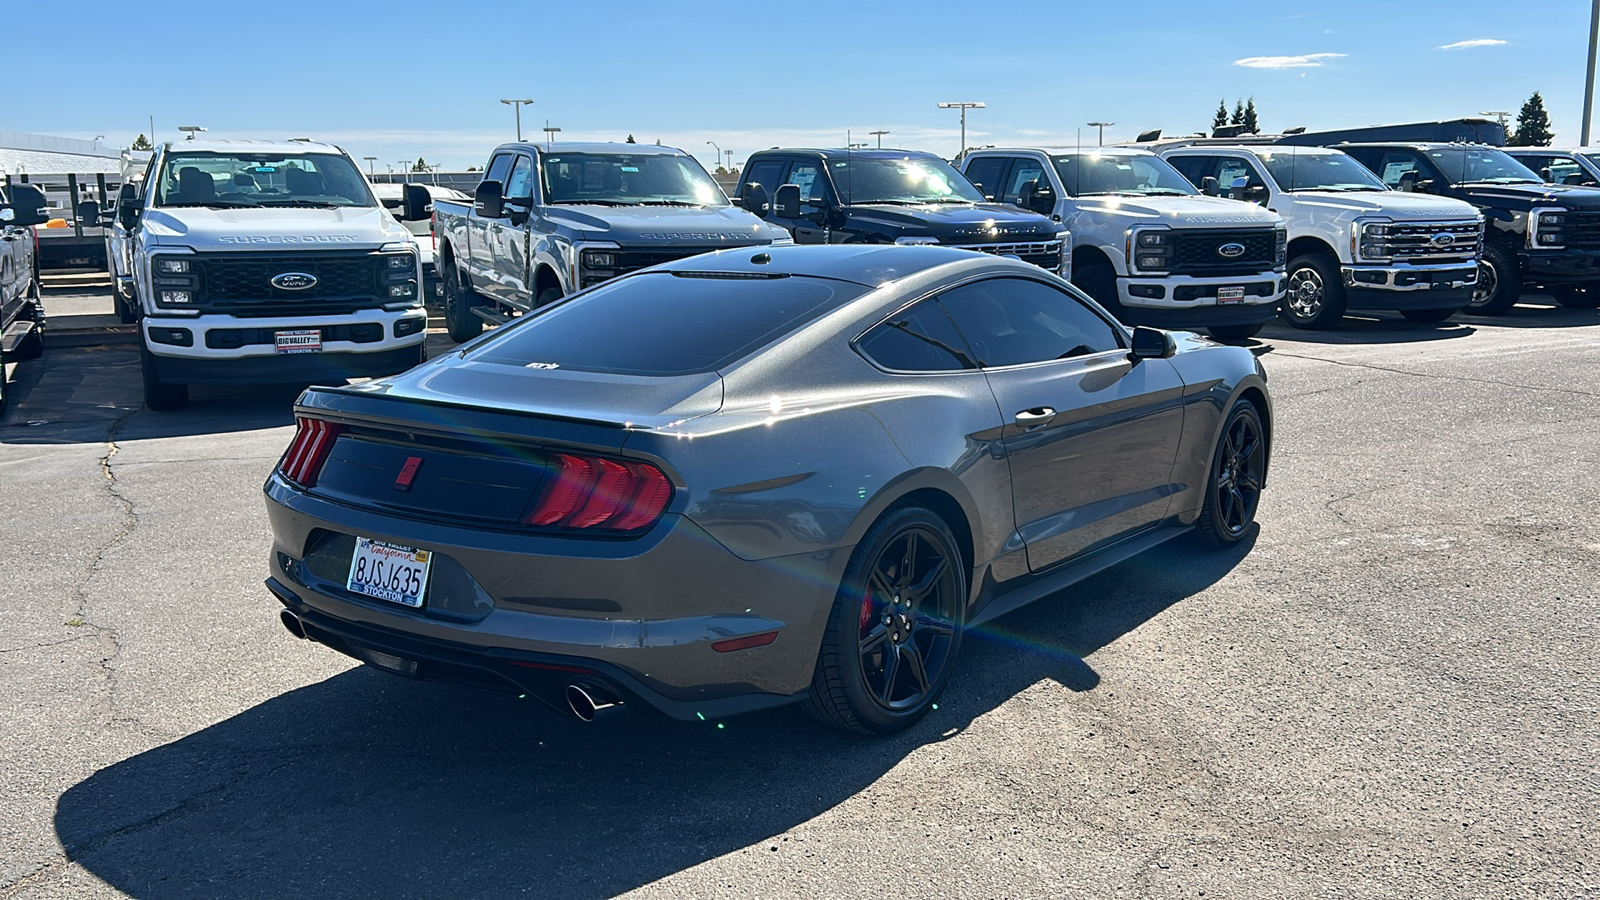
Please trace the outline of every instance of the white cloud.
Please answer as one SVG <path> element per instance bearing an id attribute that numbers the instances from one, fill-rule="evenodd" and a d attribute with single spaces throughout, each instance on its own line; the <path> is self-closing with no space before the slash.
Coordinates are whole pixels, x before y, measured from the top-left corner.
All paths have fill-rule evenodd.
<path id="1" fill-rule="evenodd" d="M 1243 58 L 1235 61 L 1233 65 L 1252 68 L 1277 69 L 1313 67 L 1323 66 L 1325 60 L 1343 57 L 1347 54 L 1339 53 L 1314 53 L 1294 56 L 1268 56 Z"/>
<path id="2" fill-rule="evenodd" d="M 1505 40 L 1497 39 L 1471 39 L 1443 45 L 1435 49 L 1444 50 L 1455 50 L 1485 47 L 1503 45 L 1507 43 Z"/>

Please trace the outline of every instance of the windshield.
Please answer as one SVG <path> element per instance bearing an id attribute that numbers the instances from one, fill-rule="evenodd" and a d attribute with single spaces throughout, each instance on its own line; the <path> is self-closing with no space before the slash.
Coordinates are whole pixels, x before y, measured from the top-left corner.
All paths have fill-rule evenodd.
<path id="1" fill-rule="evenodd" d="M 894 159 L 845 157 L 830 160 L 829 166 L 835 188 L 847 204 L 887 203 L 904 205 L 936 203 L 982 203 L 986 200 L 959 172 L 943 160 L 926 158 L 906 158 Z"/>
<path id="2" fill-rule="evenodd" d="M 293 206 L 316 207 L 374 207 L 376 203 L 360 171 L 345 157 L 337 154 L 193 153 L 169 152 L 158 175 L 156 205 L 166 207 L 194 206 L 215 208 Z"/>
<path id="3" fill-rule="evenodd" d="M 1353 159 L 1342 154 L 1289 152 L 1260 153 L 1260 157 L 1271 176 L 1282 191 L 1383 191 L 1389 188 L 1369 170 Z"/>
<path id="4" fill-rule="evenodd" d="M 1537 174 L 1501 150 L 1489 148 L 1472 148 L 1468 149 L 1447 149 L 1427 151 L 1427 155 L 1451 184 L 1471 183 L 1543 183 Z"/>
<path id="5" fill-rule="evenodd" d="M 549 203 L 558 204 L 705 206 L 729 205 L 726 196 L 699 164 L 688 156 L 676 154 L 637 154 L 558 153 L 543 157 L 544 190 Z"/>
<path id="6" fill-rule="evenodd" d="M 1193 186 L 1165 160 L 1154 156 L 1126 156 L 1086 153 L 1054 157 L 1054 164 L 1063 183 L 1074 197 L 1114 194 L 1137 195 L 1189 195 L 1197 193 Z"/>

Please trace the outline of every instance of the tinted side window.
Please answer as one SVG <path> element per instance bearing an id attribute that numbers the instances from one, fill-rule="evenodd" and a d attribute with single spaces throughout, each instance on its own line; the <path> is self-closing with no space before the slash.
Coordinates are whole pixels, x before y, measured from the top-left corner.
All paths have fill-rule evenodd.
<path id="1" fill-rule="evenodd" d="M 1035 159 L 1020 157 L 1007 180 L 1007 185 L 1002 197 L 996 198 L 1005 203 L 1017 204 L 1020 200 L 1022 187 L 1025 183 L 1036 180 L 1047 186 L 1049 182 L 1043 171 L 1043 165 Z"/>
<path id="2" fill-rule="evenodd" d="M 763 158 L 750 163 L 746 171 L 741 189 L 741 194 L 745 187 L 751 184 L 760 184 L 770 199 L 779 185 L 779 180 L 784 163 L 783 159 Z"/>
<path id="3" fill-rule="evenodd" d="M 801 201 L 818 201 L 826 196 L 826 182 L 819 179 L 821 169 L 819 164 L 812 160 L 799 160 L 794 163 L 785 182 L 795 184 L 800 188 Z"/>
<path id="4" fill-rule="evenodd" d="M 1077 357 L 1122 348 L 1120 336 L 1112 326 L 1077 299 L 1063 291 L 1040 282 L 1019 278 L 997 278 L 960 286 L 938 297 L 975 353 L 980 366 L 994 367 Z"/>
<path id="5" fill-rule="evenodd" d="M 1009 160 L 1004 157 L 982 157 L 970 161 L 963 173 L 987 198 L 996 196 L 1002 171 Z"/>
<path id="6" fill-rule="evenodd" d="M 1436 177 L 1431 165 L 1419 157 L 1416 153 L 1408 151 L 1391 151 L 1383 154 L 1377 174 L 1390 188 L 1398 188 L 1402 177 L 1409 173 L 1415 172 L 1418 179 L 1426 179 Z"/>
<path id="7" fill-rule="evenodd" d="M 1214 170 L 1214 158 L 1205 156 L 1193 155 L 1167 157 L 1167 161 L 1175 168 L 1192 184 L 1197 188 L 1201 186 L 1202 179 L 1211 175 Z"/>
<path id="8" fill-rule="evenodd" d="M 928 299 L 898 313 L 876 326 L 858 341 L 858 345 L 862 352 L 883 367 L 900 371 L 951 371 L 977 368 L 968 346 L 937 302 Z"/>
<path id="9" fill-rule="evenodd" d="M 506 176 L 513 160 L 513 155 L 508 153 L 496 155 L 491 161 L 484 175 L 484 181 L 498 181 L 504 184 Z"/>

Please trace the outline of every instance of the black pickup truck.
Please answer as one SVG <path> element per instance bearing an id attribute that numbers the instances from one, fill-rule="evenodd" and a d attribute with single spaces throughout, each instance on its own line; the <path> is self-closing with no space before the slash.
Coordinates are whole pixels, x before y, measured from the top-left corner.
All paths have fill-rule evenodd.
<path id="1" fill-rule="evenodd" d="M 752 154 L 743 170 L 735 202 L 747 210 L 788 230 L 796 243 L 859 243 L 938 244 L 1015 257 L 1070 278 L 1070 247 L 1063 224 L 1046 216 L 988 201 L 960 172 L 932 153 L 901 150 L 849 150 L 775 149 Z"/>
<path id="2" fill-rule="evenodd" d="M 0 415 L 4 412 L 7 403 L 4 365 L 10 361 L 37 358 L 43 351 L 44 311 L 40 300 L 36 238 L 33 227 L 47 221 L 49 217 L 44 194 L 29 184 L 14 184 L 0 188 Z"/>
<path id="3" fill-rule="evenodd" d="M 1495 316 L 1511 309 L 1526 286 L 1546 289 L 1563 307 L 1588 308 L 1600 307 L 1600 189 L 1542 183 L 1540 176 L 1498 148 L 1478 144 L 1398 143 L 1341 143 L 1333 145 L 1359 161 L 1392 188 L 1461 199 L 1478 207 L 1485 217 L 1485 239 L 1480 261 L 1478 286 L 1466 311 Z M 1357 240 L 1381 243 L 1388 239 L 1380 224 L 1369 223 Z"/>

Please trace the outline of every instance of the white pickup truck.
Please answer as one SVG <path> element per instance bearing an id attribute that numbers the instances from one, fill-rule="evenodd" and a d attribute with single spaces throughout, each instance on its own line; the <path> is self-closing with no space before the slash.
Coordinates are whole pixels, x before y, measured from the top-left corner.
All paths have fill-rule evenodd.
<path id="1" fill-rule="evenodd" d="M 339 147 L 306 141 L 258 142 L 185 141 L 166 144 L 155 153 L 141 183 L 119 196 L 117 218 L 125 237 L 131 271 L 121 289 L 131 299 L 138 318 L 145 402 L 153 410 L 185 405 L 190 384 L 342 382 L 350 378 L 388 375 L 407 369 L 425 359 L 426 322 L 418 248 L 414 236 L 380 204 L 352 159 Z"/>
<path id="2" fill-rule="evenodd" d="M 1287 288 L 1283 302 L 1284 320 L 1299 328 L 1322 329 L 1336 327 L 1347 310 L 1396 310 L 1413 322 L 1439 322 L 1470 303 L 1477 278 L 1484 219 L 1475 207 L 1461 200 L 1391 190 L 1358 161 L 1335 149 L 1278 145 L 1206 145 L 1170 148 L 1161 155 L 1206 193 L 1221 193 L 1267 207 L 1283 217 L 1289 228 Z"/>
<path id="3" fill-rule="evenodd" d="M 1204 329 L 1221 341 L 1247 339 L 1276 316 L 1284 285 L 1285 225 L 1277 215 L 1249 204 L 1202 195 L 1157 155 L 1144 150 L 1116 147 L 1079 149 L 1035 148 L 974 150 L 963 160 L 962 171 L 988 197 L 1053 217 L 1071 231 L 1071 280 L 1125 323 L 1187 329 Z"/>

